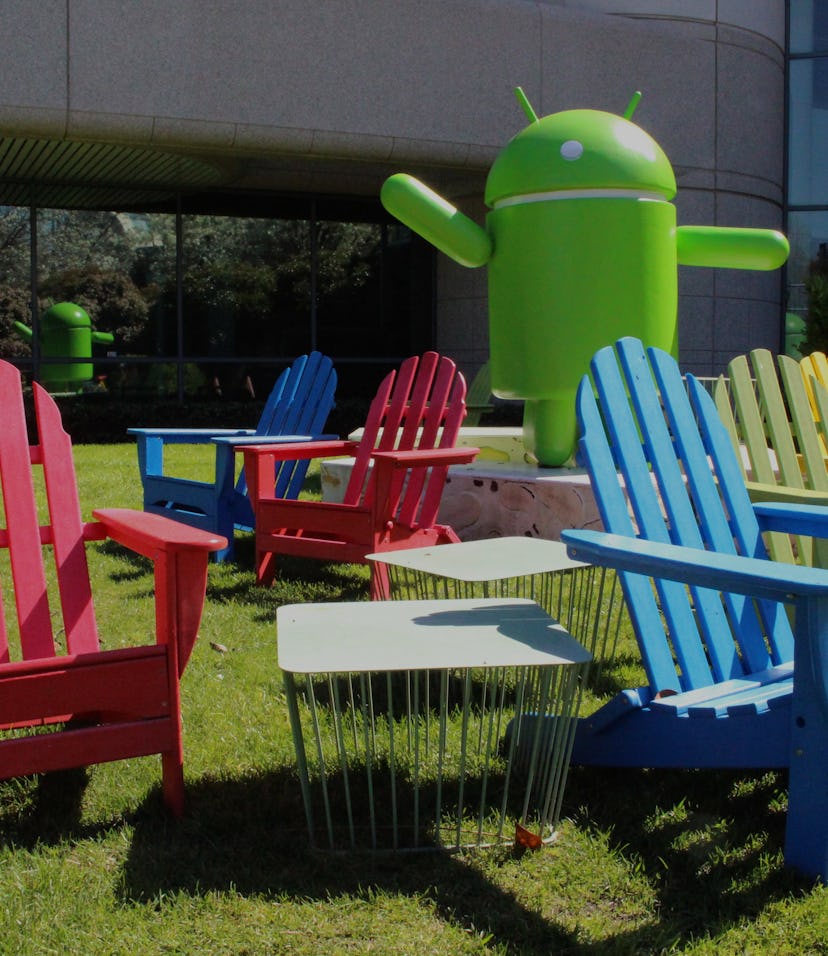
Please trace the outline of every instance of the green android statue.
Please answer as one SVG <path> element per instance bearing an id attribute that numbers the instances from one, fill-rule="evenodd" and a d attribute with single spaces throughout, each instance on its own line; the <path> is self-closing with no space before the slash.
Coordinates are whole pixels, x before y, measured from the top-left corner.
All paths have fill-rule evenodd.
<path id="1" fill-rule="evenodd" d="M 629 334 L 677 355 L 677 264 L 765 270 L 781 267 L 789 252 L 785 236 L 772 230 L 677 225 L 673 199 L 677 188 L 672 166 L 658 143 L 630 120 L 641 95 L 636 93 L 623 116 L 594 110 L 569 110 L 538 119 L 520 87 L 515 92 L 530 122 L 499 154 L 486 178 L 485 201 L 489 208 L 484 229 L 422 183 L 405 173 L 392 176 L 382 185 L 381 200 L 389 212 L 464 267 L 488 266 L 489 330 L 492 390 L 500 398 L 524 399 L 524 443 L 541 465 L 563 465 L 571 458 L 576 438 L 575 391 L 595 350 Z"/>
<path id="2" fill-rule="evenodd" d="M 40 324 L 39 344 L 42 358 L 46 360 L 41 371 L 41 383 L 50 392 L 78 392 L 92 379 L 94 370 L 90 360 L 92 356 L 92 344 L 110 344 L 115 340 L 111 333 L 92 331 L 90 317 L 86 311 L 73 303 L 64 302 L 53 305 L 43 313 Z M 14 322 L 15 330 L 30 343 L 33 337 L 33 331 L 21 322 Z M 75 361 L 50 364 L 48 359 L 71 359 Z"/>

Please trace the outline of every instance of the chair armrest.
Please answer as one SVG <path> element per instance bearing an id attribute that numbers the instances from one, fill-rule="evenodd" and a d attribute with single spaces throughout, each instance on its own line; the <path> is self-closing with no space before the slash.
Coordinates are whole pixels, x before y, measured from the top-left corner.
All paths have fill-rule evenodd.
<path id="1" fill-rule="evenodd" d="M 393 468 L 408 468 L 414 466 L 434 466 L 471 463 L 479 452 L 479 448 L 467 447 L 450 447 L 452 448 L 416 449 L 401 451 L 374 451 L 371 457 L 377 462 L 390 462 Z"/>
<path id="2" fill-rule="evenodd" d="M 828 537 L 828 493 L 820 493 L 812 492 L 814 496 L 821 495 L 822 504 L 775 502 L 762 503 L 754 505 L 754 511 L 763 531 L 778 531 L 821 538 Z"/>
<path id="3" fill-rule="evenodd" d="M 244 469 L 249 498 L 255 512 L 262 497 L 273 497 L 273 475 L 277 462 L 302 460 L 328 457 L 353 455 L 358 447 L 358 443 L 346 440 L 316 441 L 281 444 L 259 444 L 237 447 L 244 455 Z"/>
<path id="4" fill-rule="evenodd" d="M 346 440 L 336 440 L 334 441 L 314 441 L 290 443 L 284 445 L 274 444 L 268 445 L 260 441 L 252 445 L 240 445 L 239 450 L 244 452 L 246 463 L 254 464 L 257 458 L 264 456 L 271 456 L 277 460 L 296 460 L 306 458 L 313 458 L 354 455 L 359 443 Z"/>
<path id="5" fill-rule="evenodd" d="M 205 556 L 228 546 L 223 536 L 192 527 L 160 515 L 129 509 L 112 508 L 94 510 L 93 515 L 100 523 L 109 537 L 139 554 L 152 559 L 159 552 L 202 552 Z"/>
<path id="6" fill-rule="evenodd" d="M 206 591 L 208 558 L 210 552 L 227 547 L 227 541 L 223 536 L 197 529 L 156 514 L 116 508 L 95 510 L 93 514 L 112 539 L 153 561 L 156 614 L 156 643 L 167 645 L 180 678 L 190 657 L 199 629 Z"/>
<path id="7" fill-rule="evenodd" d="M 247 428 L 234 429 L 230 428 L 193 428 L 189 429 L 169 428 L 138 428 L 132 427 L 127 429 L 127 433 L 134 435 L 139 439 L 158 438 L 169 444 L 205 444 L 220 436 L 234 436 L 240 439 L 255 435 L 255 430 Z"/>
<path id="8" fill-rule="evenodd" d="M 570 558 L 650 576 L 669 579 L 689 584 L 791 603 L 792 597 L 828 596 L 828 570 L 787 564 L 759 558 L 728 555 L 706 550 L 659 543 L 633 537 L 586 530 L 564 530 L 561 535 Z"/>
<path id="9" fill-rule="evenodd" d="M 772 485 L 755 482 L 746 482 L 746 487 L 751 501 L 755 503 L 772 502 L 786 503 L 798 505 L 828 505 L 828 491 L 819 491 L 782 485 Z"/>
<path id="10" fill-rule="evenodd" d="M 236 439 L 230 436 L 217 436 L 212 439 L 214 444 L 228 444 L 245 448 L 251 445 L 274 445 L 294 443 L 305 443 L 319 441 L 338 441 L 338 435 L 333 434 L 313 435 L 279 435 L 267 436 L 252 434 Z"/>

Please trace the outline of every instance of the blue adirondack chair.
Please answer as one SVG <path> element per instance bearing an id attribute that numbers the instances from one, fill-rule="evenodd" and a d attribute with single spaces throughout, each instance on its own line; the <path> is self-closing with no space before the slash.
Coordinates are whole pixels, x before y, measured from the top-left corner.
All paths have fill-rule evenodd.
<path id="1" fill-rule="evenodd" d="M 768 560 L 761 534 L 764 529 L 828 536 L 828 508 L 780 503 L 751 504 L 731 442 L 710 396 L 691 375 L 686 390 L 677 365 L 669 355 L 628 338 L 597 353 L 578 391 L 579 455 L 589 471 L 606 532 L 567 531 L 562 535 L 573 558 L 618 568 L 649 685 L 625 691 L 578 724 L 572 759 L 578 763 L 646 767 L 789 767 L 789 799 L 785 851 L 787 863 L 813 876 L 828 876 L 828 571 Z M 795 603 L 795 633 L 782 601 Z"/>
<path id="2" fill-rule="evenodd" d="M 248 496 L 244 469 L 237 477 L 234 447 L 249 443 L 309 441 L 335 437 L 321 434 L 334 402 L 337 379 L 331 359 L 317 352 L 300 357 L 279 376 L 255 429 L 210 429 L 130 428 L 128 432 L 136 436 L 139 468 L 142 482 L 144 511 L 165 515 L 190 525 L 220 534 L 227 538 L 228 546 L 214 555 L 217 561 L 232 559 L 234 529 L 253 530 L 254 518 Z M 215 477 L 213 482 L 203 482 L 164 473 L 164 447 L 171 444 L 212 444 L 215 448 Z M 309 465 L 302 460 L 281 462 L 273 475 L 277 497 L 297 498 Z"/>

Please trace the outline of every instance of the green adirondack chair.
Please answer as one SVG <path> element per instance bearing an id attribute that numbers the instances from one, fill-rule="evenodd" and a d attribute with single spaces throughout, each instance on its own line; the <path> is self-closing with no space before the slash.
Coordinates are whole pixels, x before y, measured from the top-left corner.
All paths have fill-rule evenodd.
<path id="1" fill-rule="evenodd" d="M 754 501 L 780 501 L 823 505 L 828 504 L 828 472 L 826 468 L 825 445 L 799 363 L 785 355 L 775 356 L 762 348 L 733 359 L 728 365 L 729 395 L 722 377 L 713 388 L 716 406 L 736 449 L 750 497 Z M 828 546 L 807 537 L 771 533 L 766 543 L 774 560 L 828 566 Z M 828 392 L 818 386 L 810 388 L 815 402 L 824 401 L 828 412 Z"/>
<path id="2" fill-rule="evenodd" d="M 466 403 L 467 413 L 464 425 L 470 427 L 478 426 L 482 416 L 493 409 L 491 402 L 491 379 L 490 364 L 488 360 L 478 371 L 471 383 L 468 390 Z"/>

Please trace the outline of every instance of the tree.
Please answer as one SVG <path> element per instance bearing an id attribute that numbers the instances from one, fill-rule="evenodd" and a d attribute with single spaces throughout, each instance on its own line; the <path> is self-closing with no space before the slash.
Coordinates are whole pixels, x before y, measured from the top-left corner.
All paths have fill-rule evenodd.
<path id="1" fill-rule="evenodd" d="M 93 268 L 70 269 L 65 272 L 51 275 L 40 287 L 41 293 L 53 301 L 70 301 L 81 307 L 89 314 L 93 328 L 99 331 L 110 332 L 115 335 L 116 348 L 142 352 L 145 347 L 149 306 L 146 298 L 127 274 L 120 271 L 103 271 Z"/>
<path id="2" fill-rule="evenodd" d="M 31 310 L 30 295 L 27 289 L 16 285 L 4 284 L 0 286 L 0 356 L 7 359 L 28 357 L 31 353 L 30 343 L 17 332 L 13 322 L 18 321 L 31 328 Z"/>

